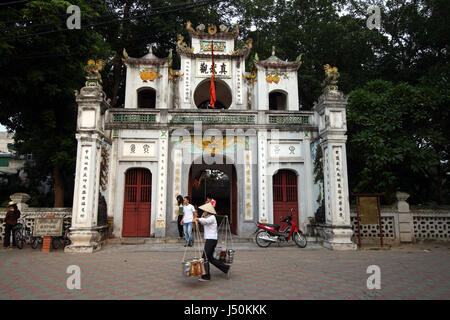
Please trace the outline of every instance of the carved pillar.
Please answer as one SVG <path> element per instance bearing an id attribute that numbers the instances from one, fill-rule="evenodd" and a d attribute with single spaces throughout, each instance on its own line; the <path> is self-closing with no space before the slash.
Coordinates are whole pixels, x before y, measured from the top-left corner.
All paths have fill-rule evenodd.
<path id="1" fill-rule="evenodd" d="M 155 237 L 165 237 L 166 225 L 166 208 L 167 190 L 167 186 L 168 178 L 167 180 L 168 166 L 168 136 L 169 134 L 167 129 L 163 129 L 160 131 L 159 144 L 158 162 L 157 197 L 157 213 L 156 220 Z"/>
<path id="2" fill-rule="evenodd" d="M 64 251 L 69 253 L 92 252 L 101 249 L 101 236 L 99 232 L 101 227 L 97 225 L 98 205 L 100 181 L 101 146 L 104 139 L 103 122 L 103 114 L 107 107 L 107 104 L 104 99 L 105 95 L 100 84 L 100 78 L 98 73 L 93 73 L 88 76 L 86 86 L 81 89 L 79 94 L 76 92 L 76 100 L 78 104 L 78 108 L 77 131 L 76 138 L 78 142 L 76 163 L 76 169 L 73 206 L 72 215 L 72 223 L 69 236 L 72 244 L 66 247 Z"/>
<path id="3" fill-rule="evenodd" d="M 318 114 L 319 122 L 319 134 L 322 139 L 325 194 L 325 223 L 322 234 L 323 238 L 323 245 L 328 248 L 335 250 L 356 250 L 356 245 L 351 240 L 353 233 L 350 220 L 350 216 L 346 152 L 346 108 L 347 100 L 343 97 L 343 93 L 334 88 L 326 87 L 323 94 L 319 97 L 319 101 L 314 107 L 314 111 Z"/>
<path id="4" fill-rule="evenodd" d="M 259 130 L 258 133 L 258 195 L 259 203 L 258 208 L 259 216 L 258 218 L 261 222 L 265 223 L 269 222 L 267 203 L 268 196 L 267 183 L 267 174 L 266 176 L 267 168 L 267 134 L 266 130 Z"/>
<path id="5" fill-rule="evenodd" d="M 398 226 L 400 238 L 400 242 L 412 242 L 413 240 L 414 232 L 413 217 L 410 211 L 409 204 L 405 201 L 409 198 L 409 194 L 404 192 L 397 192 L 396 195 L 397 200 L 398 220 Z"/>

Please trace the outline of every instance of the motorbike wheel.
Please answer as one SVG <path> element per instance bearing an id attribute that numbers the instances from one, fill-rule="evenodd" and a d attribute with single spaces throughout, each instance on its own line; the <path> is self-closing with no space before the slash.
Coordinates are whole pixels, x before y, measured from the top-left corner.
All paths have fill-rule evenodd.
<path id="1" fill-rule="evenodd" d="M 31 246 L 33 249 L 37 249 L 38 247 L 42 245 L 42 238 L 34 238 L 32 241 Z"/>
<path id="2" fill-rule="evenodd" d="M 294 236 L 294 240 L 298 247 L 303 248 L 305 248 L 307 244 L 307 239 L 306 237 L 303 233 L 299 232 L 295 232 Z"/>
<path id="3" fill-rule="evenodd" d="M 270 246 L 271 242 L 267 241 L 261 238 L 265 236 L 268 237 L 269 235 L 266 231 L 262 230 L 258 232 L 255 237 L 255 241 L 258 246 L 264 248 Z"/>
<path id="4" fill-rule="evenodd" d="M 24 240 L 23 238 L 20 230 L 16 230 L 14 234 L 16 245 L 18 249 L 22 249 L 24 245 Z"/>

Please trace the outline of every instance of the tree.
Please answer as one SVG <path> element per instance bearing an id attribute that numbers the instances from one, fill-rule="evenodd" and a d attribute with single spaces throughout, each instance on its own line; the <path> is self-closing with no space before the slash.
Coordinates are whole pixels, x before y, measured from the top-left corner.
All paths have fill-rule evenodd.
<path id="1" fill-rule="evenodd" d="M 0 41 L 0 91 L 1 95 L 0 122 L 15 133 L 15 142 L 19 153 L 32 153 L 35 165 L 31 169 L 40 173 L 40 179 L 44 180 L 49 176 L 53 177 L 54 207 L 60 207 L 71 203 L 72 194 L 65 193 L 65 189 L 73 187 L 76 150 L 75 132 L 77 109 L 74 97 L 74 90 L 82 86 L 84 81 L 83 66 L 89 58 L 108 57 L 108 46 L 97 32 L 87 27 L 76 30 L 68 30 L 65 23 L 67 16 L 66 9 L 71 3 L 55 0 L 50 2 L 46 1 L 32 1 L 15 5 L 1 11 L 0 28 L 6 31 Z M 92 8 L 99 5 L 102 1 L 77 1 L 86 18 L 97 14 Z"/>
<path id="2" fill-rule="evenodd" d="M 448 185 L 448 181 L 444 181 L 443 172 L 443 167 L 445 163 L 448 171 L 449 151 L 447 132 L 450 126 L 450 121 L 448 107 L 450 98 L 448 85 L 441 88 L 422 86 L 414 86 L 404 83 L 395 84 L 380 80 L 376 80 L 369 83 L 361 89 L 356 90 L 351 93 L 347 110 L 348 124 L 348 160 L 350 187 L 354 192 L 386 192 L 388 199 L 392 197 L 395 191 L 402 190 L 411 194 L 410 202 L 415 203 L 423 203 L 432 198 L 441 204 L 444 200 L 442 194 L 444 184 Z"/>

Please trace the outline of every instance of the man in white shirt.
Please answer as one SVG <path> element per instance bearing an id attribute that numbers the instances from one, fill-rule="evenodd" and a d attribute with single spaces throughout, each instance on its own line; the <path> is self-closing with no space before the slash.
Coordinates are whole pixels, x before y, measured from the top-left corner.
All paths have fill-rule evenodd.
<path id="1" fill-rule="evenodd" d="M 194 212 L 197 212 L 192 204 L 190 204 L 190 199 L 187 195 L 185 198 L 184 196 L 184 200 L 183 213 L 184 211 L 182 222 L 181 220 L 181 225 L 183 225 L 183 229 L 186 241 L 185 247 L 194 245 L 193 244 L 194 240 L 192 229 L 192 223 L 194 219 Z"/>
<path id="2" fill-rule="evenodd" d="M 214 207 L 209 203 L 198 207 L 204 211 L 202 218 L 194 218 L 195 223 L 200 222 L 204 227 L 204 231 L 205 245 L 203 255 L 204 259 L 206 254 L 206 259 L 216 267 L 226 274 L 228 279 L 230 278 L 230 266 L 225 264 L 220 260 L 214 259 L 213 254 L 217 244 L 217 221 L 215 215 L 216 213 Z M 199 280 L 202 281 L 209 281 L 211 277 L 208 263 L 205 268 L 206 274 L 202 276 Z"/>

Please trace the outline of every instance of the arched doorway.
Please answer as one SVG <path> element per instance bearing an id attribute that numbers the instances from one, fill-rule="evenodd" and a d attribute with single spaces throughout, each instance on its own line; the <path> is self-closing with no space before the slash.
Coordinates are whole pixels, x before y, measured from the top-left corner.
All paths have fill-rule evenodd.
<path id="1" fill-rule="evenodd" d="M 232 96 L 231 91 L 228 85 L 224 82 L 216 79 L 215 81 L 216 97 L 216 101 L 214 109 L 228 109 L 232 102 Z M 211 109 L 210 102 L 210 78 L 200 83 L 196 88 L 194 92 L 194 101 L 197 108 L 202 109 Z"/>
<path id="2" fill-rule="evenodd" d="M 237 195 L 237 178 L 235 166 L 231 164 L 214 164 L 210 165 L 202 164 L 192 164 L 189 171 L 188 192 L 193 205 L 197 205 L 199 206 L 205 203 L 207 194 L 210 194 L 216 201 L 216 210 L 219 215 L 227 215 L 231 225 L 231 232 L 236 235 L 238 228 Z M 219 218 L 217 223 L 220 223 Z"/>
<path id="3" fill-rule="evenodd" d="M 280 219 L 281 215 L 284 218 L 292 214 L 293 216 L 293 222 L 298 225 L 298 198 L 297 177 L 296 173 L 290 170 L 279 170 L 273 177 L 272 185 L 273 191 L 273 224 L 280 224 Z"/>
<path id="4" fill-rule="evenodd" d="M 286 110 L 287 98 L 287 94 L 281 91 L 273 91 L 269 93 L 269 110 Z"/>
<path id="5" fill-rule="evenodd" d="M 152 187 L 151 183 L 152 179 L 152 173 L 147 169 L 134 168 L 136 169 L 129 169 L 125 174 L 124 202 L 122 234 L 123 237 L 150 237 L 151 206 L 151 199 Z"/>
<path id="6" fill-rule="evenodd" d="M 138 90 L 138 108 L 155 108 L 156 106 L 156 91 L 152 88 L 143 88 Z"/>

